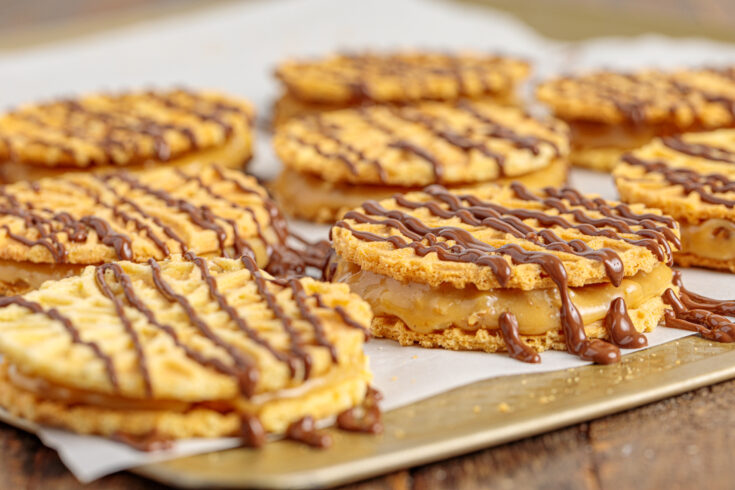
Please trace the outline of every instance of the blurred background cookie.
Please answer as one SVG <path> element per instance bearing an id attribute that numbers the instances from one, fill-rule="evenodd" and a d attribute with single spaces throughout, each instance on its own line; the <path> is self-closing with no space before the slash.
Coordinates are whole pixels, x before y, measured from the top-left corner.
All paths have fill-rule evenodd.
<path id="1" fill-rule="evenodd" d="M 412 106 L 397 107 L 377 105 L 371 107 L 347 109 L 291 121 L 276 130 L 273 143 L 285 169 L 272 185 L 275 195 L 286 211 L 295 217 L 322 222 L 332 222 L 347 210 L 369 199 L 384 199 L 397 192 L 404 192 L 437 183 L 466 189 L 489 182 L 521 181 L 532 187 L 563 184 L 567 178 L 568 130 L 560 121 L 533 118 L 519 109 L 486 102 L 462 101 L 455 104 L 426 102 Z"/>
<path id="2" fill-rule="evenodd" d="M 92 171 L 120 167 L 140 169 L 165 165 L 174 167 L 193 162 L 216 163 L 226 167 L 243 168 L 252 156 L 253 148 L 252 128 L 254 116 L 252 106 L 246 101 L 211 92 L 176 90 L 87 95 L 83 97 L 25 106 L 0 116 L 0 179 L 6 183 L 55 176 L 72 171 Z"/>
<path id="3" fill-rule="evenodd" d="M 699 266 L 735 272 L 735 130 L 720 130 L 707 133 L 695 133 L 657 139 L 642 148 L 624 156 L 614 172 L 615 181 L 622 200 L 629 202 L 640 202 L 659 209 L 675 218 L 680 223 L 682 248 L 675 255 L 676 262 L 683 266 Z"/>

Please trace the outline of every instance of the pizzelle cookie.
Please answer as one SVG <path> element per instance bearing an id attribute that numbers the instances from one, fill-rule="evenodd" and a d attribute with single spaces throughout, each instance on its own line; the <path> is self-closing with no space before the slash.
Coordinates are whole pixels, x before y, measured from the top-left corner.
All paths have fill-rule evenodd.
<path id="1" fill-rule="evenodd" d="M 25 106 L 0 117 L 0 178 L 6 183 L 54 176 L 71 171 L 88 171 L 118 167 L 133 169 L 162 166 L 180 166 L 196 161 L 204 163 L 216 162 L 225 167 L 239 168 L 244 166 L 252 156 L 254 111 L 248 102 L 212 92 L 195 92 L 179 89 L 167 91 L 132 92 L 117 94 L 93 94 L 79 98 Z"/>
<path id="2" fill-rule="evenodd" d="M 675 218 L 680 223 L 682 248 L 675 255 L 676 262 L 683 266 L 701 266 L 735 272 L 735 130 L 720 130 L 711 132 L 695 133 L 657 139 L 642 148 L 624 156 L 614 172 L 614 178 L 622 200 L 629 202 L 639 202 L 659 209 Z"/>
<path id="3" fill-rule="evenodd" d="M 505 351 L 522 360 L 538 362 L 538 352 L 548 349 L 565 349 L 585 359 L 601 363 L 616 362 L 620 357 L 619 347 L 642 347 L 647 341 L 640 332 L 651 331 L 664 316 L 665 304 L 662 295 L 669 290 L 674 297 L 677 287 L 673 284 L 672 251 L 679 246 L 677 223 L 657 210 L 587 197 L 571 189 L 548 189 L 535 193 L 516 183 L 502 187 L 490 185 L 471 194 L 452 193 L 439 186 L 379 202 L 368 201 L 336 223 L 331 232 L 336 256 L 327 272 L 333 281 L 346 283 L 372 306 L 375 317 L 372 324 L 373 334 L 408 344 L 462 350 Z"/>
<path id="4" fill-rule="evenodd" d="M 0 186 L 0 294 L 17 294 L 36 288 L 44 281 L 76 274 L 85 266 L 118 260 L 144 262 L 150 258 L 160 259 L 190 250 L 203 256 L 247 254 L 255 258 L 259 266 L 266 267 L 286 241 L 286 226 L 275 205 L 254 179 L 235 170 L 194 163 L 181 167 L 166 167 L 134 173 L 119 171 L 103 173 L 70 173 L 57 178 Z"/>
<path id="5" fill-rule="evenodd" d="M 190 252 L 159 263 L 152 259 L 146 264 L 119 262 L 88 267 L 80 276 L 46 283 L 43 287 L 24 296 L 0 298 L 0 406 L 26 420 L 88 434 L 96 434 L 136 443 L 194 437 L 244 436 L 248 445 L 262 445 L 266 433 L 283 434 L 317 446 L 329 442 L 310 428 L 311 421 L 339 415 L 340 425 L 352 429 L 375 430 L 375 412 L 362 420 L 352 409 L 366 401 L 370 376 L 362 347 L 371 315 L 368 305 L 349 292 L 347 286 L 318 282 L 311 279 L 275 279 L 260 270 L 252 259 L 201 259 Z"/>
<path id="6" fill-rule="evenodd" d="M 278 128 L 274 137 L 274 147 L 285 168 L 271 188 L 286 211 L 296 217 L 323 222 L 333 221 L 348 209 L 367 199 L 383 198 L 398 192 L 404 192 L 437 183 L 468 189 L 492 181 L 521 180 L 532 186 L 561 185 L 567 178 L 565 158 L 568 151 L 567 127 L 558 121 L 536 119 L 517 109 L 484 102 L 461 101 L 456 104 L 429 102 L 403 107 L 376 106 L 342 110 L 292 121 Z"/>
<path id="7" fill-rule="evenodd" d="M 721 69 L 680 70 L 670 72 L 650 70 L 632 73 L 598 72 L 550 80 L 540 85 L 537 90 L 537 98 L 550 106 L 555 115 L 570 124 L 572 149 L 570 158 L 571 164 L 610 172 L 624 152 L 643 146 L 654 138 L 683 132 L 732 127 L 735 123 L 735 69 Z"/>
<path id="8" fill-rule="evenodd" d="M 527 77 L 530 70 L 528 63 L 515 58 L 477 53 L 399 52 L 381 54 L 377 53 L 339 54 L 316 60 L 290 60 L 282 63 L 276 70 L 276 77 L 284 84 L 285 92 L 274 106 L 274 126 L 295 117 L 360 105 L 380 103 L 403 104 L 429 100 L 455 101 L 461 98 L 486 98 L 495 102 L 507 104 L 514 103 L 516 86 Z"/>

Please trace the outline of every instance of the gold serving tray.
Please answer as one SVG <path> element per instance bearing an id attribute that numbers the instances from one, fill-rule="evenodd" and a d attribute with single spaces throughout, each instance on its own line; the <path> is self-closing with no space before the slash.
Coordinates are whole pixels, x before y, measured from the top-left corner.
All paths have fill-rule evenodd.
<path id="1" fill-rule="evenodd" d="M 503 377 L 474 383 L 384 414 L 385 433 L 377 437 L 333 431 L 334 444 L 330 450 L 314 450 L 295 443 L 283 441 L 270 444 L 262 450 L 237 449 L 185 458 L 138 468 L 135 473 L 177 487 L 272 488 L 277 489 L 331 486 L 345 483 L 515 440 L 638 406 L 700 387 L 735 377 L 735 346 L 707 341 L 696 336 L 683 339 L 625 356 L 620 364 L 607 366 L 589 366 L 548 373 Z"/>
<path id="2" fill-rule="evenodd" d="M 735 377 L 735 345 L 710 342 L 697 337 L 689 337 L 625 356 L 620 364 L 606 366 L 589 366 L 547 373 L 502 377 L 479 382 L 459 388 L 384 414 L 385 432 L 380 437 L 333 431 L 334 445 L 328 450 L 311 449 L 303 445 L 286 441 L 271 443 L 259 451 L 242 448 L 184 458 L 137 468 L 134 473 L 180 488 L 261 488 L 284 489 L 333 486 L 519 439 L 627 409 Z M 32 431 L 21 419 L 1 417 L 22 429 Z"/>

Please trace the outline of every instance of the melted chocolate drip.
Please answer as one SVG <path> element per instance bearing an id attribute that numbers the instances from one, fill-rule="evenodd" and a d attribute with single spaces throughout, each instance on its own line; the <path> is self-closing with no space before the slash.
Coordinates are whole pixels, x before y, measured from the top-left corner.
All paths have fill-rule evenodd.
<path id="1" fill-rule="evenodd" d="M 537 352 L 522 341 L 519 334 L 519 328 L 516 317 L 512 313 L 504 312 L 499 316 L 499 324 L 502 336 L 506 346 L 509 356 L 522 362 L 535 363 L 541 362 L 541 357 Z"/>
<path id="2" fill-rule="evenodd" d="M 717 300 L 694 293 L 686 289 L 683 285 L 680 272 L 675 271 L 673 283 L 680 289 L 678 297 L 673 289 L 667 289 L 663 295 L 663 301 L 673 308 L 665 311 L 665 322 L 666 326 L 699 332 L 705 339 L 723 342 L 735 342 L 735 323 L 725 316 L 735 316 L 735 300 Z"/>
<path id="3" fill-rule="evenodd" d="M 332 445 L 333 441 L 331 436 L 318 430 L 315 425 L 315 419 L 311 416 L 306 416 L 296 421 L 289 425 L 286 431 L 286 437 L 291 440 L 303 443 L 310 446 L 322 449 L 328 448 Z"/>
<path id="4" fill-rule="evenodd" d="M 646 336 L 636 330 L 634 325 L 628 314 L 626 303 L 623 298 L 619 297 L 613 300 L 604 319 L 603 323 L 612 343 L 622 348 L 628 348 L 632 349 L 644 347 L 648 345 Z"/>
<path id="5" fill-rule="evenodd" d="M 122 432 L 117 432 L 113 434 L 112 439 L 127 445 L 141 452 L 151 452 L 167 450 L 172 448 L 174 444 L 174 441 L 163 437 L 155 431 L 142 436 L 132 435 Z"/>
<path id="6" fill-rule="evenodd" d="M 244 445 L 248 447 L 259 448 L 263 447 L 267 441 L 267 435 L 259 419 L 255 416 L 247 414 L 241 414 L 241 427 L 240 434 Z"/>
<path id="7" fill-rule="evenodd" d="M 368 387 L 363 403 L 362 407 L 353 407 L 339 414 L 337 418 L 337 425 L 340 429 L 349 431 L 376 434 L 382 433 L 383 427 L 380 408 L 378 403 L 382 399 L 382 395 L 372 387 Z"/>

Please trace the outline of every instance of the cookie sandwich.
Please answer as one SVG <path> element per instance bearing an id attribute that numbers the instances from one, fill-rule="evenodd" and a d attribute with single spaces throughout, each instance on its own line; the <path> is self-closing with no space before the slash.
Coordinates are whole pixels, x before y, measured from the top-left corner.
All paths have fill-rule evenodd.
<path id="1" fill-rule="evenodd" d="M 348 109 L 291 121 L 276 130 L 273 145 L 285 168 L 272 185 L 272 190 L 284 209 L 293 216 L 319 222 L 331 222 L 367 199 L 384 199 L 397 192 L 406 192 L 433 184 L 466 188 L 470 193 L 473 187 L 490 182 L 520 181 L 530 187 L 561 185 L 567 178 L 568 135 L 566 125 L 556 120 L 534 118 L 516 108 L 485 102 L 461 101 L 455 104 L 429 102 L 403 107 L 378 106 Z"/>
<path id="2" fill-rule="evenodd" d="M 335 254 L 326 274 L 335 282 L 345 283 L 370 304 L 375 315 L 371 327 L 373 334 L 410 345 L 491 352 L 507 351 L 512 357 L 531 362 L 539 362 L 538 352 L 549 349 L 566 350 L 586 360 L 605 364 L 620 360 L 620 348 L 643 347 L 647 342 L 643 332 L 651 331 L 662 320 L 666 307 L 662 295 L 669 290 L 676 295 L 672 266 L 672 254 L 679 246 L 677 223 L 657 210 L 585 196 L 574 190 L 548 188 L 534 193 L 517 183 L 502 187 L 490 185 L 471 194 L 453 193 L 440 186 L 431 186 L 420 192 L 397 196 L 380 202 L 369 201 L 344 216 L 330 231 Z"/>
<path id="3" fill-rule="evenodd" d="M 261 446 L 269 434 L 283 435 L 316 446 L 328 445 L 330 437 L 313 429 L 315 421 L 337 417 L 339 426 L 352 430 L 374 431 L 379 424 L 375 407 L 362 410 L 362 405 L 373 403 L 368 384 L 371 377 L 362 348 L 371 315 L 368 305 L 349 292 L 347 286 L 318 282 L 308 278 L 280 280 L 260 271 L 251 257 L 203 259 L 190 252 L 161 261 L 151 259 L 145 264 L 123 261 L 87 267 L 81 275 L 47 283 L 39 289 L 22 296 L 0 298 L 0 407 L 28 421 L 81 433 L 111 437 L 143 449 L 155 449 L 176 438 L 242 436 L 246 445 Z"/>
<path id="4" fill-rule="evenodd" d="M 337 54 L 315 60 L 289 60 L 280 64 L 274 74 L 284 87 L 283 94 L 274 107 L 274 126 L 281 124 L 291 118 L 354 106 L 378 104 L 406 104 L 429 100 L 454 101 L 462 98 L 475 99 L 481 98 L 504 104 L 514 104 L 516 87 L 528 76 L 531 67 L 524 61 L 510 57 L 468 52 L 451 53 L 408 51 L 391 53 L 369 53 Z"/>
<path id="5" fill-rule="evenodd" d="M 123 167 L 130 170 L 163 166 L 175 167 L 197 161 L 203 163 L 216 162 L 225 167 L 242 168 L 252 156 L 254 111 L 248 102 L 213 92 L 178 90 L 89 95 L 78 98 L 23 106 L 0 117 L 0 179 L 6 183 L 57 176 L 65 172 L 106 170 Z"/>
<path id="6" fill-rule="evenodd" d="M 719 130 L 711 132 L 694 133 L 657 139 L 640 149 L 623 156 L 613 175 L 622 200 L 626 202 L 638 202 L 657 208 L 679 221 L 682 247 L 675 255 L 676 262 L 683 266 L 699 266 L 735 272 L 735 130 Z"/>
<path id="7" fill-rule="evenodd" d="M 598 72 L 555 79 L 541 84 L 537 90 L 537 98 L 548 105 L 556 116 L 566 122 L 570 126 L 572 147 L 570 158 L 572 164 L 603 171 L 610 171 L 624 153 L 644 145 L 656 137 L 673 135 L 684 132 L 731 127 L 735 125 L 735 69 L 700 69 L 665 72 L 649 70 L 632 73 Z"/>
<path id="8" fill-rule="evenodd" d="M 119 170 L 105 173 L 70 173 L 60 177 L 0 186 L 0 294 L 18 294 L 35 288 L 45 281 L 77 274 L 86 266 L 119 260 L 144 262 L 151 258 L 159 259 L 189 251 L 204 256 L 252 256 L 259 267 L 267 267 L 271 261 L 281 259 L 277 252 L 286 239 L 286 226 L 275 205 L 254 179 L 237 171 L 216 166 L 195 163 L 180 167 L 163 167 L 134 174 Z"/>

